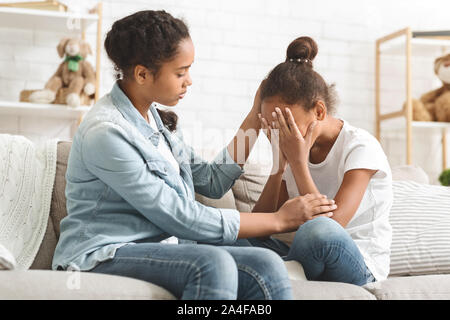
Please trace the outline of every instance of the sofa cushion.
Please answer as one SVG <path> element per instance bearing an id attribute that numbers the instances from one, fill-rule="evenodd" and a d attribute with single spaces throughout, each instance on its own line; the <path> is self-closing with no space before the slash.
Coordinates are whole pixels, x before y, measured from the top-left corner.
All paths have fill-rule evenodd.
<path id="1" fill-rule="evenodd" d="M 54 190 L 52 197 L 52 205 L 51 209 L 50 214 L 54 227 L 56 238 L 59 239 L 60 231 L 60 221 L 67 215 L 66 204 L 65 190 L 66 182 L 65 176 L 71 144 L 71 142 L 62 141 L 58 144 L 57 167 L 55 179 Z"/>
<path id="2" fill-rule="evenodd" d="M 450 299 L 450 275 L 425 275 L 423 276 L 395 277 L 389 278 L 386 280 L 365 285 L 364 288 L 373 294 L 379 300 L 427 300 Z"/>
<path id="3" fill-rule="evenodd" d="M 393 181 L 394 200 L 390 215 L 390 221 L 393 231 L 393 236 L 391 248 L 391 255 L 390 276 L 450 273 L 450 188 L 436 185 L 422 184 L 410 181 Z"/>
<path id="4" fill-rule="evenodd" d="M 173 295 L 163 288 L 153 284 L 143 281 L 126 277 L 85 272 L 48 271 L 48 270 L 17 270 L 12 271 L 0 271 L 0 300 L 21 299 L 48 300 L 74 300 L 81 299 L 85 300 L 136 299 L 156 299 L 160 300 L 175 299 Z"/>
<path id="5" fill-rule="evenodd" d="M 65 193 L 65 174 L 67 166 L 67 162 L 71 144 L 70 142 L 61 141 L 58 142 L 56 171 L 52 195 L 50 211 L 49 217 L 45 234 L 37 254 L 30 269 L 51 269 L 51 265 L 54 251 L 56 247 L 60 232 L 60 220 L 67 215 Z"/>
<path id="6" fill-rule="evenodd" d="M 334 282 L 311 281 L 291 280 L 293 292 L 293 298 L 296 300 L 375 300 L 376 297 L 362 287 L 356 285 L 344 283 Z"/>
<path id="7" fill-rule="evenodd" d="M 235 183 L 232 188 L 233 193 L 235 198 L 236 206 L 237 210 L 241 212 L 251 212 L 253 208 L 260 196 L 263 190 L 264 186 L 268 179 L 268 174 L 262 173 L 256 169 L 250 166 L 245 167 L 245 172 Z"/>

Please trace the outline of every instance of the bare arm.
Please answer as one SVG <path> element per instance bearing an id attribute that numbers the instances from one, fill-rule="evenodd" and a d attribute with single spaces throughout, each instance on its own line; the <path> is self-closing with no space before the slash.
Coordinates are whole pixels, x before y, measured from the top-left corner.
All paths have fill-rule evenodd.
<path id="1" fill-rule="evenodd" d="M 334 199 L 339 208 L 334 211 L 333 218 L 335 220 L 345 227 L 355 214 L 361 202 L 371 177 L 376 173 L 376 170 L 362 169 L 354 169 L 356 170 L 351 170 L 345 173 L 342 183 Z M 316 186 L 312 179 L 308 169 L 297 170 L 293 168 L 294 177 L 298 188 L 299 194 L 302 195 L 315 192 Z"/>
<path id="2" fill-rule="evenodd" d="M 234 162 L 243 167 L 248 158 L 253 147 L 258 137 L 259 133 L 259 120 L 257 114 L 251 111 L 247 116 L 241 125 L 238 131 L 232 140 L 229 144 L 227 148 L 230 155 Z"/>
<path id="3" fill-rule="evenodd" d="M 275 131 L 270 126 L 264 118 L 260 117 L 261 121 L 261 127 L 266 135 L 271 144 L 273 160 L 272 158 L 273 166 L 270 175 L 258 200 L 253 209 L 253 212 L 272 212 L 278 210 L 288 199 L 286 187 L 286 183 L 282 179 L 283 174 L 285 171 L 287 166 L 287 162 L 279 147 L 279 138 Z M 280 205 L 280 195 L 283 194 L 283 200 Z"/>
<path id="4" fill-rule="evenodd" d="M 334 211 L 333 219 L 345 227 L 355 214 L 362 200 L 368 185 L 371 178 L 376 172 L 376 170 L 362 169 L 354 169 L 345 173 L 342 183 L 335 197 L 336 204 L 338 205 L 338 209 Z"/>
<path id="5" fill-rule="evenodd" d="M 300 195 L 304 195 L 308 193 L 319 193 L 318 189 L 314 182 L 310 173 L 308 165 L 305 163 L 292 163 L 291 167 L 296 184 Z"/>
<path id="6" fill-rule="evenodd" d="M 235 163 L 239 164 L 242 168 L 247 160 L 250 153 L 258 137 L 261 126 L 260 120 L 258 116 L 261 112 L 260 87 L 259 87 L 255 95 L 253 106 L 251 110 L 243 122 L 232 140 L 227 147 L 228 151 Z"/>
<path id="7" fill-rule="evenodd" d="M 287 201 L 289 200 L 289 196 L 287 190 L 286 181 L 282 180 L 281 185 L 277 206 L 277 210 Z"/>
<path id="8" fill-rule="evenodd" d="M 324 216 L 331 217 L 334 211 L 337 207 L 332 200 L 327 199 L 322 194 L 307 194 L 309 195 L 296 197 L 285 202 L 280 209 L 272 213 L 240 213 L 240 229 L 238 234 L 238 238 L 262 237 L 277 233 L 290 232 L 295 230 L 304 223 L 319 216 Z"/>
<path id="9" fill-rule="evenodd" d="M 254 207 L 252 211 L 255 212 L 273 212 L 279 209 L 289 198 L 286 186 L 286 182 L 282 178 L 282 173 L 278 173 L 270 176 L 262 192 L 260 197 Z"/>
<path id="10" fill-rule="evenodd" d="M 278 210 L 278 201 L 281 187 L 282 179 L 282 173 L 277 173 L 273 175 L 270 175 L 259 198 L 252 211 L 255 212 L 273 212 Z"/>
<path id="11" fill-rule="evenodd" d="M 240 227 L 238 235 L 238 238 L 244 238 L 263 237 L 282 232 L 283 227 L 280 222 L 275 212 L 265 213 L 248 213 L 240 212 Z"/>

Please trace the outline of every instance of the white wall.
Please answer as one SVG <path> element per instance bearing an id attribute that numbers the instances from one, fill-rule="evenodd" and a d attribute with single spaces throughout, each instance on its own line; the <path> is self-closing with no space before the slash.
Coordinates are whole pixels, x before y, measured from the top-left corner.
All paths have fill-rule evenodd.
<path id="1" fill-rule="evenodd" d="M 447 0 L 375 0 L 318 0 L 314 1 L 292 0 L 172 0 L 126 1 L 110 0 L 104 2 L 104 14 L 103 33 L 108 31 L 113 21 L 138 10 L 147 9 L 164 9 L 178 17 L 183 17 L 189 25 L 196 49 L 196 59 L 191 71 L 194 83 L 185 99 L 176 108 L 185 132 L 195 148 L 210 148 L 216 150 L 224 145 L 232 136 L 251 107 L 254 93 L 263 77 L 278 63 L 284 60 L 285 50 L 290 41 L 301 35 L 309 35 L 319 43 L 319 53 L 314 65 L 328 82 L 336 83 L 341 102 L 338 108 L 338 115 L 355 125 L 374 133 L 374 43 L 377 38 L 407 26 L 417 30 L 450 29 L 448 15 L 450 4 Z M 56 53 L 55 46 L 64 33 L 56 33 L 0 28 L 0 100 L 17 100 L 20 90 L 41 88 L 54 71 L 60 60 Z M 404 101 L 404 61 L 400 58 L 383 59 L 383 111 L 396 111 Z M 414 137 L 419 143 L 414 154 L 414 162 L 424 167 L 434 181 L 441 170 L 440 134 L 428 135 L 419 130 Z M 414 58 L 414 96 L 440 85 L 433 73 L 432 64 L 439 51 Z M 397 133 L 382 141 L 392 166 L 406 161 L 403 135 Z M 104 52 L 102 58 L 102 94 L 109 92 L 113 82 L 113 72 Z M 88 30 L 88 38 L 95 46 L 95 27 Z M 6 128 L 6 122 L 0 120 L 0 128 Z"/>

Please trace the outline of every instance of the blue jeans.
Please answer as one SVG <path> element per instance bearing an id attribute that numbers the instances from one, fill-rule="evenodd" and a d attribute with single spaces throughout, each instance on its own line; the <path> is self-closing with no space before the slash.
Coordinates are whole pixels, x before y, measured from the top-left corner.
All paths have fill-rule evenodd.
<path id="1" fill-rule="evenodd" d="M 273 251 L 258 247 L 220 246 L 201 244 L 185 244 L 138 243 L 123 246 L 117 250 L 114 258 L 101 263 L 89 272 L 119 275 L 144 280 L 160 286 L 168 290 L 179 299 L 223 300 L 232 299 L 250 299 L 254 300 L 265 299 L 292 299 L 292 291 L 286 268 L 282 259 Z"/>
<path id="2" fill-rule="evenodd" d="M 295 260 L 301 263 L 303 267 L 308 280 L 343 282 L 362 286 L 367 283 L 376 281 L 369 269 L 368 269 L 360 252 L 354 241 L 343 227 L 333 219 L 325 217 L 318 217 L 303 224 L 297 231 L 294 239 L 290 247 L 281 241 L 270 238 L 263 239 L 259 238 L 255 239 L 248 239 L 251 245 L 261 247 L 269 248 L 276 252 L 285 260 Z"/>

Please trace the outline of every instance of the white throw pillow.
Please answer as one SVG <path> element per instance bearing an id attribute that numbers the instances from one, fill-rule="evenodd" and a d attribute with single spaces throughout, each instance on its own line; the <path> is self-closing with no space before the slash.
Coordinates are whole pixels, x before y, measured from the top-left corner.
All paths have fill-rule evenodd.
<path id="1" fill-rule="evenodd" d="M 418 183 L 429 184 L 429 178 L 427 174 L 420 166 L 414 165 L 399 165 L 401 166 L 396 166 L 392 168 L 392 178 L 394 181 L 403 180 L 408 180 L 413 181 Z"/>
<path id="2" fill-rule="evenodd" d="M 446 187 L 435 185 L 422 184 L 410 181 L 393 181 L 393 189 L 394 197 L 393 204 L 390 214 L 390 220 L 393 230 L 393 236 L 391 250 L 390 276 L 436 274 L 450 273 L 450 187 Z"/>
<path id="3" fill-rule="evenodd" d="M 7 250 L 1 243 L 0 245 L 0 270 L 8 270 L 15 269 L 16 265 L 16 261 L 14 257 L 9 250 Z"/>

